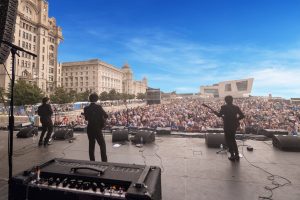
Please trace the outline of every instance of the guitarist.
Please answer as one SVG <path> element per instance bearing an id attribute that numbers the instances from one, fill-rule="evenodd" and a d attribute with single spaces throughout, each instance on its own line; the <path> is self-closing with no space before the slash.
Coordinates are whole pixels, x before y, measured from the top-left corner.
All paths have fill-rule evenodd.
<path id="1" fill-rule="evenodd" d="M 214 112 L 218 117 L 222 117 L 223 119 L 225 138 L 225 140 L 229 149 L 229 151 L 231 155 L 228 159 L 232 161 L 236 160 L 239 161 L 239 154 L 237 144 L 235 138 L 236 131 L 239 126 L 239 120 L 243 119 L 245 117 L 244 115 L 238 106 L 234 105 L 233 104 L 233 97 L 231 96 L 226 96 L 225 98 L 225 102 L 226 104 L 222 106 L 219 112 L 214 111 Z"/>

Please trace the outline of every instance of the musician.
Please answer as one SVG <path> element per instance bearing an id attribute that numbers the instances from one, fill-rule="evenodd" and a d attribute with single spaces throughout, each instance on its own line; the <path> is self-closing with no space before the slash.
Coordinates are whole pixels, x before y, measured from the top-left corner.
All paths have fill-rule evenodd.
<path id="1" fill-rule="evenodd" d="M 231 96 L 225 96 L 225 103 L 227 104 L 222 106 L 219 112 L 214 111 L 216 115 L 223 118 L 224 130 L 225 136 L 225 140 L 229 149 L 229 151 L 231 155 L 228 159 L 232 161 L 237 160 L 238 162 L 239 158 L 239 153 L 237 145 L 235 138 L 236 131 L 239 126 L 239 120 L 243 119 L 245 117 L 244 115 L 238 106 L 234 105 L 233 104 L 233 97 Z"/>
<path id="2" fill-rule="evenodd" d="M 53 113 L 53 111 L 49 103 L 50 99 L 48 97 L 44 97 L 42 100 L 42 106 L 41 104 L 38 108 L 38 114 L 40 117 L 40 121 L 42 125 L 42 133 L 41 133 L 38 145 L 41 146 L 43 143 L 45 147 L 46 145 L 47 147 L 50 138 L 53 131 L 53 123 L 51 118 Z M 47 130 L 47 133 L 45 139 L 43 138 Z"/>
<path id="3" fill-rule="evenodd" d="M 92 93 L 89 97 L 90 105 L 84 107 L 84 115 L 86 120 L 88 121 L 87 132 L 89 143 L 89 156 L 91 161 L 95 161 L 95 144 L 96 140 L 97 142 L 100 147 L 101 158 L 102 162 L 107 162 L 106 146 L 104 138 L 102 132 L 102 128 L 104 127 L 106 119 L 109 117 L 103 109 L 101 105 L 97 105 L 96 103 L 98 100 L 98 96 L 96 93 Z"/>

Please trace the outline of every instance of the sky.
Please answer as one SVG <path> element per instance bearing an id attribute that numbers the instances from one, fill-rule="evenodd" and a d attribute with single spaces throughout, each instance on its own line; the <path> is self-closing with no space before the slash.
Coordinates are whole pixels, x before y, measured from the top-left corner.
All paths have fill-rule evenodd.
<path id="1" fill-rule="evenodd" d="M 83 1 L 75 0 L 49 0 L 49 16 L 56 18 L 57 23 L 62 29 L 64 39 L 59 48 L 59 62 L 82 61 L 96 58 L 120 68 L 127 62 L 132 69 L 136 80 L 147 77 L 149 86 L 167 92 L 175 91 L 179 93 L 198 93 L 201 85 L 209 85 L 223 81 L 250 78 L 254 78 L 252 96 L 266 96 L 270 94 L 274 96 L 288 98 L 300 96 L 300 1 L 296 0 L 87 0 Z"/>

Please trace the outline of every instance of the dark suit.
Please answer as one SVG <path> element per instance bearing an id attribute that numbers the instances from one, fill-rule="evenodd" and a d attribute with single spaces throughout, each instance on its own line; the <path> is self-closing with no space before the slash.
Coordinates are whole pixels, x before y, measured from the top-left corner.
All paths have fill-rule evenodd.
<path id="1" fill-rule="evenodd" d="M 239 126 L 239 120 L 243 119 L 245 117 L 244 115 L 238 106 L 230 104 L 227 104 L 222 106 L 220 112 L 215 114 L 219 115 L 218 116 L 223 118 L 224 127 L 225 139 L 226 142 L 230 152 L 232 156 L 233 154 L 237 156 L 239 155 L 238 149 L 235 138 L 236 131 Z"/>
<path id="2" fill-rule="evenodd" d="M 53 129 L 53 125 L 51 117 L 53 113 L 51 106 L 48 104 L 42 104 L 42 105 L 38 107 L 38 115 L 40 116 L 40 120 L 42 124 L 42 132 L 39 140 L 39 144 L 45 143 L 43 144 L 46 145 L 47 145 L 52 133 Z M 43 139 L 46 132 L 47 130 L 47 134 L 44 140 L 43 142 Z"/>
<path id="3" fill-rule="evenodd" d="M 85 107 L 84 110 L 84 115 L 86 120 L 88 121 L 87 132 L 88 137 L 89 141 L 89 156 L 91 161 L 95 161 L 95 142 L 97 141 L 98 145 L 100 146 L 101 158 L 102 162 L 107 162 L 106 147 L 105 141 L 102 132 L 102 128 L 104 127 L 104 123 L 108 116 L 101 106 L 94 103 L 89 104 L 91 105 Z"/>

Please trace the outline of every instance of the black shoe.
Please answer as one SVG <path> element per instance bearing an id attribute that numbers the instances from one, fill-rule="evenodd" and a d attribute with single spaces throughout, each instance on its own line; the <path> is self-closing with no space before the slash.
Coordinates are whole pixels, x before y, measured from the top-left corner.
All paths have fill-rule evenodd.
<path id="1" fill-rule="evenodd" d="M 44 142 L 44 147 L 48 146 L 48 142 Z"/>
<path id="2" fill-rule="evenodd" d="M 41 141 L 39 141 L 38 146 L 42 146 L 43 144 L 43 142 Z"/>
<path id="3" fill-rule="evenodd" d="M 231 156 L 227 158 L 230 160 L 231 161 L 235 161 L 235 156 Z"/>
<path id="4" fill-rule="evenodd" d="M 236 155 L 235 158 L 236 161 L 239 161 L 240 159 L 239 155 Z"/>

